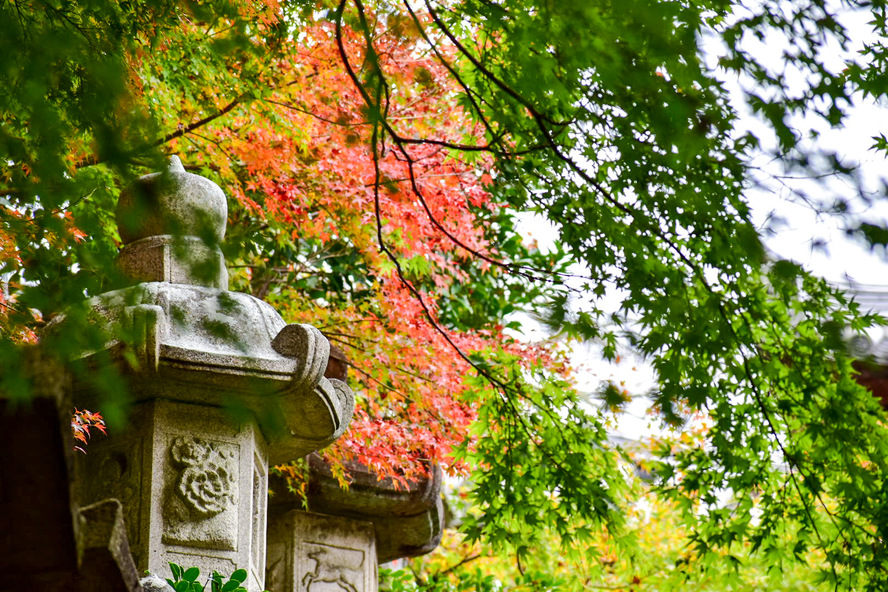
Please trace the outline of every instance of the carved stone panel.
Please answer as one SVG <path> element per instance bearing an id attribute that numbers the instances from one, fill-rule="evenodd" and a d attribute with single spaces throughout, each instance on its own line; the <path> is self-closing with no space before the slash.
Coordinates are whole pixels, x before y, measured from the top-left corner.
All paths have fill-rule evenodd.
<path id="1" fill-rule="evenodd" d="M 376 592 L 378 587 L 375 536 L 373 527 L 371 523 L 293 510 L 281 517 L 270 520 L 266 585 L 271 589 L 283 592 Z"/>
<path id="2" fill-rule="evenodd" d="M 366 588 L 364 569 L 367 559 L 365 551 L 357 549 L 314 543 L 304 543 L 298 558 L 300 562 L 299 572 L 302 576 L 297 583 L 307 592 L 317 592 L 318 588 L 330 588 L 342 590 L 349 592 L 363 592 Z"/>
<path id="3" fill-rule="evenodd" d="M 169 468 L 166 472 L 163 543 L 211 549 L 236 551 L 238 539 L 239 448 L 237 444 L 187 435 L 177 435 L 170 438 L 168 448 Z"/>
<path id="4" fill-rule="evenodd" d="M 253 491 L 252 520 L 251 564 L 250 565 L 255 577 L 260 581 L 264 581 L 265 558 L 266 552 L 266 542 L 268 486 L 267 466 L 265 461 L 257 456 L 254 461 L 253 474 Z"/>

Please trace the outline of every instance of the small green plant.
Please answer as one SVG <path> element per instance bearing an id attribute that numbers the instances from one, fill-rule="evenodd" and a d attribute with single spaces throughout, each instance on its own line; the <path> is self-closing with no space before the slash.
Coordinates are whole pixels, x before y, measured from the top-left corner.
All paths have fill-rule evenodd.
<path id="1" fill-rule="evenodd" d="M 185 569 L 175 563 L 169 562 L 173 578 L 166 581 L 178 592 L 248 592 L 242 584 L 247 578 L 247 571 L 243 569 L 238 569 L 225 581 L 222 575 L 214 571 L 211 577 L 203 584 L 197 581 L 200 575 L 200 570 L 196 567 Z"/>

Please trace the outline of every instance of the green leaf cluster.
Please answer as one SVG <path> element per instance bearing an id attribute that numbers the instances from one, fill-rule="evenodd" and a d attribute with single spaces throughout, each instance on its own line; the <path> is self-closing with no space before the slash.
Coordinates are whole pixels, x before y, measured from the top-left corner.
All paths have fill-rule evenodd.
<path id="1" fill-rule="evenodd" d="M 235 570 L 227 580 L 220 574 L 214 571 L 205 584 L 199 583 L 200 571 L 198 567 L 184 568 L 174 563 L 169 563 L 173 578 L 166 579 L 176 592 L 247 592 L 247 588 L 242 585 L 247 579 L 247 571 L 243 569 Z"/>

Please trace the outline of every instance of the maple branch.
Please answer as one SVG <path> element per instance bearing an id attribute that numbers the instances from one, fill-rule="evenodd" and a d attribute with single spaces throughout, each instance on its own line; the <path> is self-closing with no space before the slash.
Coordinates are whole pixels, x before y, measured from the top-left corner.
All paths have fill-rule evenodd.
<path id="1" fill-rule="evenodd" d="M 27 195 L 28 192 L 26 190 L 19 188 L 0 188 L 0 196 L 14 197 Z"/>
<path id="2" fill-rule="evenodd" d="M 126 153 L 126 157 L 130 158 L 135 155 L 156 147 L 161 146 L 171 141 L 195 130 L 225 115 L 242 102 L 243 95 L 235 99 L 215 113 L 207 116 L 186 126 L 179 125 L 178 129 L 150 143 L 146 144 L 139 148 L 130 151 Z M 75 169 L 96 165 L 106 161 L 108 158 L 100 158 L 96 153 L 81 160 L 74 165 Z"/>
<path id="3" fill-rule="evenodd" d="M 455 172 L 443 173 L 427 173 L 422 175 L 423 178 L 438 178 L 459 177 L 476 174 L 472 171 L 453 171 Z M 387 179 L 387 183 L 403 183 L 411 181 L 409 175 L 408 177 L 398 178 L 391 178 Z M 374 183 L 365 183 L 362 187 L 372 187 Z"/>
<path id="4" fill-rule="evenodd" d="M 323 334 L 328 337 L 331 341 L 335 341 L 353 349 L 357 351 L 363 351 L 358 346 L 348 340 L 350 339 L 362 343 L 368 342 L 377 344 L 381 343 L 381 340 L 368 338 L 346 333 L 322 330 Z M 394 368 L 402 373 L 429 384 L 437 384 L 436 382 L 403 366 L 397 365 L 389 369 Z M 349 362 L 346 364 L 358 371 L 365 372 L 360 369 Z M 345 339 L 335 339 L 336 336 Z"/>
<path id="5" fill-rule="evenodd" d="M 405 0 L 404 4 L 414 21 L 415 25 L 423 38 L 428 44 L 440 62 L 454 78 L 463 90 L 485 128 L 493 139 L 493 143 L 500 144 L 504 134 L 497 134 L 493 129 L 477 102 L 475 97 L 471 90 L 458 73 L 439 51 L 436 44 L 432 42 L 425 29 L 410 4 L 409 0 Z M 485 101 L 491 108 L 494 106 L 485 100 Z"/>
<path id="6" fill-rule="evenodd" d="M 357 372 L 361 374 L 384 390 L 398 395 L 404 401 L 410 402 L 412 404 L 417 404 L 422 402 L 396 388 L 388 385 L 373 376 L 367 371 L 354 365 L 347 364 Z M 444 416 L 441 412 L 428 406 L 422 405 L 421 409 L 427 413 L 439 423 L 443 425 L 450 423 L 449 419 Z M 353 347 L 351 344 L 345 344 Z"/>
<path id="7" fill-rule="evenodd" d="M 466 48 L 441 20 L 433 8 L 428 0 L 423 1 L 431 17 L 435 23 L 461 53 L 488 79 L 501 89 L 505 93 L 527 109 L 534 118 L 538 117 L 557 127 L 565 127 L 570 124 L 567 122 L 561 122 L 552 119 L 540 112 L 531 102 L 526 99 L 519 93 L 513 89 L 487 68 Z"/>
<path id="8" fill-rule="evenodd" d="M 581 290 L 573 288 L 552 278 L 556 277 L 563 280 L 572 278 L 590 280 L 594 278 L 561 272 L 554 272 L 533 267 L 509 263 L 492 257 L 467 245 L 444 227 L 442 223 L 434 216 L 417 182 L 414 169 L 415 161 L 408 152 L 401 144 L 398 136 L 392 136 L 393 139 L 407 162 L 409 177 L 405 180 L 410 182 L 412 191 L 419 201 L 432 224 L 443 234 L 455 244 L 462 248 L 470 254 L 491 264 L 533 282 L 557 284 L 572 292 L 581 292 Z"/>
<path id="9" fill-rule="evenodd" d="M 433 214 L 422 192 L 417 183 L 414 166 L 415 162 L 398 137 L 393 137 L 393 139 L 406 160 L 408 167 L 409 180 L 413 192 L 419 200 L 428 218 L 437 229 L 455 244 L 462 248 L 470 254 L 484 261 L 532 281 L 547 281 L 546 278 L 538 278 L 524 271 L 520 267 L 509 264 L 489 256 L 471 247 L 448 230 L 443 225 Z"/>
<path id="10" fill-rule="evenodd" d="M 389 249 L 382 234 L 382 221 L 379 191 L 382 179 L 378 146 L 380 128 L 385 128 L 385 121 L 379 112 L 379 104 L 374 102 L 367 91 L 360 82 L 345 50 L 342 34 L 342 18 L 347 0 L 341 0 L 337 11 L 336 26 L 336 40 L 341 59 L 348 75 L 356 86 L 369 107 L 375 110 L 378 117 L 374 119 L 372 131 L 371 148 L 373 157 L 375 178 L 374 189 L 374 209 L 377 231 L 377 240 L 381 250 L 393 264 L 401 282 L 415 298 L 423 310 L 425 316 L 435 331 L 440 334 L 452 349 L 466 362 L 491 384 L 499 388 L 505 396 L 511 391 L 509 385 L 493 375 L 475 362 L 454 342 L 449 334 L 436 320 L 421 293 L 406 277 L 397 256 Z M 532 433 L 514 402 L 507 395 L 504 399 L 528 434 Z M 353 0 L 365 27 L 367 22 L 362 18 L 364 9 L 361 0 Z M 434 217 L 429 215 L 433 222 L 454 241 L 458 240 L 447 232 Z M 428 207 L 417 187 L 417 195 L 429 213 Z M 398 147 L 412 163 L 409 154 L 404 147 Z M 370 44 L 369 32 L 364 30 L 365 41 Z M 376 87 L 383 87 L 384 79 L 380 77 Z M 491 263 L 502 266 L 506 265 L 491 259 Z M 516 389 L 516 395 L 526 398 L 520 393 L 520 389 Z M 473 252 L 470 248 L 464 247 L 469 253 Z M 377 88 L 377 93 L 382 92 L 382 88 Z M 556 466 L 562 466 L 553 459 Z M 413 172 L 412 166 L 407 170 Z M 551 414 L 552 410 L 545 410 Z"/>
<path id="11" fill-rule="evenodd" d="M 327 124 L 345 127 L 352 127 L 367 126 L 371 123 L 366 121 L 354 122 L 355 123 L 347 122 L 335 121 L 324 117 L 305 109 L 299 107 L 291 103 L 279 101 L 272 99 L 266 98 L 261 101 L 273 104 L 299 112 L 314 118 Z"/>
<path id="12" fill-rule="evenodd" d="M 359 90 L 368 107 L 377 112 L 373 122 L 371 144 L 376 182 L 374 186 L 374 212 L 376 223 L 376 232 L 379 248 L 393 264 L 400 282 L 411 294 L 420 305 L 426 319 L 434 330 L 442 337 L 452 350 L 482 377 L 495 388 L 501 402 L 508 408 L 516 422 L 531 441 L 535 441 L 534 432 L 510 394 L 525 400 L 557 422 L 561 421 L 554 410 L 537 405 L 520 387 L 508 384 L 471 359 L 453 340 L 449 333 L 438 323 L 421 293 L 406 277 L 399 260 L 386 243 L 382 233 L 382 219 L 379 189 L 382 181 L 382 174 L 380 169 L 379 138 L 380 129 L 386 128 L 383 115 L 379 110 L 379 103 L 372 100 L 366 89 L 362 86 L 346 53 L 342 33 L 342 18 L 347 0 L 340 0 L 335 21 L 337 46 L 342 61 L 348 75 Z M 544 458 L 559 470 L 567 474 L 571 472 L 544 446 L 538 442 L 536 446 Z M 359 12 L 359 17 L 363 17 L 363 5 L 361 0 L 353 0 Z M 376 87 L 376 93 L 383 93 L 384 80 L 381 76 Z M 371 43 L 368 33 L 365 29 L 364 33 L 367 43 Z M 508 430 L 511 424 L 506 423 L 504 427 Z M 510 456 L 514 447 L 509 446 Z M 365 28 L 367 22 L 362 18 Z"/>
<path id="13" fill-rule="evenodd" d="M 412 144 L 435 145 L 445 148 L 466 152 L 486 152 L 497 153 L 489 145 L 483 146 L 469 144 L 465 144 L 433 139 L 403 137 L 397 134 L 388 126 L 386 126 L 389 133 L 394 137 L 398 137 L 400 141 Z M 316 114 L 292 104 L 270 99 L 261 99 L 265 102 L 278 105 L 307 115 L 326 123 L 343 127 L 354 127 L 369 126 L 373 124 L 369 121 L 349 122 L 334 121 Z M 386 117 L 387 121 L 394 120 L 421 119 L 423 118 Z M 522 154 L 529 153 L 535 149 L 525 150 Z"/>
<path id="14" fill-rule="evenodd" d="M 550 277 L 578 277 L 571 274 L 555 273 L 545 270 L 503 262 L 470 247 L 446 229 L 432 213 L 416 181 L 413 165 L 415 161 L 403 144 L 435 145 L 463 151 L 484 151 L 503 156 L 515 156 L 543 149 L 543 145 L 514 153 L 507 152 L 503 153 L 492 149 L 490 145 L 483 147 L 450 143 L 438 140 L 405 138 L 398 134 L 388 122 L 385 114 L 379 112 L 379 104 L 372 99 L 354 71 L 347 57 L 341 35 L 341 19 L 346 2 L 342 1 L 339 6 L 337 24 L 337 43 L 341 59 L 345 65 L 347 72 L 367 105 L 375 108 L 380 116 L 378 122 L 393 140 L 408 163 L 408 169 L 412 188 L 432 224 L 449 239 L 470 254 L 486 262 L 532 281 L 547 283 L 557 283 Z M 368 46 L 367 55 L 375 54 L 363 14 L 365 10 L 359 0 L 354 0 L 363 24 L 365 41 Z M 376 67 L 380 80 L 379 86 L 387 92 L 387 85 L 382 74 L 381 66 L 377 63 Z M 460 84 L 465 88 L 464 83 L 460 80 Z M 538 272 L 539 276 L 531 275 Z M 411 11 L 415 20 L 415 14 Z"/>
<path id="15" fill-rule="evenodd" d="M 442 140 L 437 140 L 429 138 L 410 138 L 401 136 L 388 126 L 384 126 L 393 138 L 397 137 L 400 142 L 409 144 L 432 145 L 448 148 L 465 152 L 485 152 L 500 156 L 504 156 L 511 155 L 511 153 L 497 151 L 492 148 L 490 144 L 482 146 L 467 144 L 456 143 Z M 538 149 L 530 149 L 522 153 L 527 154 Z"/>
<path id="16" fill-rule="evenodd" d="M 370 374 L 368 371 L 348 363 L 348 366 L 352 368 L 357 372 L 363 375 L 368 379 L 386 391 L 389 392 L 395 393 L 401 397 L 404 401 L 413 401 L 413 399 L 409 396 L 397 389 L 384 383 Z M 347 343 L 341 342 L 352 347 L 352 345 Z"/>
<path id="17" fill-rule="evenodd" d="M 222 142 L 213 138 L 202 135 L 192 131 L 191 134 L 192 135 L 214 145 L 228 158 L 229 162 L 235 162 L 238 160 L 233 157 L 223 144 Z M 189 137 L 184 138 L 187 140 L 199 150 L 201 146 L 191 138 Z M 192 167 L 183 165 L 186 170 L 190 168 L 200 169 L 202 167 Z M 219 168 L 214 165 L 210 165 L 210 168 L 215 170 Z"/>
<path id="18" fill-rule="evenodd" d="M 183 127 L 181 126 L 176 130 L 168 134 L 155 142 L 153 146 L 159 146 L 179 137 L 191 132 L 225 115 L 241 103 L 243 96 L 239 96 L 215 113 Z"/>
<path id="19" fill-rule="evenodd" d="M 529 109 L 539 129 L 554 154 L 617 210 L 639 221 L 647 219 L 638 215 L 641 211 L 637 208 L 621 202 L 561 150 L 547 124 L 553 121 L 535 110 L 515 92 L 482 68 L 472 55 L 464 49 L 442 23 L 426 0 L 426 5 L 436 22 L 460 50 L 486 75 L 511 96 Z M 456 237 L 449 233 L 433 215 L 417 183 L 414 159 L 405 146 L 408 142 L 398 136 L 384 121 L 381 125 L 374 125 L 373 138 L 374 162 L 377 174 L 376 183 L 380 182 L 377 146 L 380 127 L 389 133 L 407 163 L 412 188 L 433 225 L 455 243 L 484 260 L 494 264 L 503 264 L 469 248 Z M 795 473 L 804 474 L 798 462 L 784 447 L 772 418 L 745 354 L 740 353 L 747 383 L 772 436 L 777 442 L 783 456 L 795 470 L 791 471 L 789 480 L 798 493 L 809 520 L 815 525 L 810 507 Z M 402 282 L 418 300 L 431 324 L 459 354 L 487 379 L 501 388 L 508 389 L 506 385 L 470 361 L 455 345 L 443 329 L 434 320 L 420 293 L 404 277 L 397 260 L 385 244 L 381 232 L 380 206 L 377 187 L 375 186 L 377 226 L 379 246 L 394 263 Z M 674 239 L 656 225 L 645 224 L 646 228 L 666 244 L 688 267 L 688 271 L 697 278 L 708 291 L 714 295 L 714 291 L 703 275 L 698 263 L 688 256 Z M 720 314 L 732 331 L 734 340 L 738 345 L 743 344 L 728 320 L 723 304 L 719 298 L 718 303 Z M 812 492 L 822 507 L 826 505 L 818 492 Z M 831 512 L 827 512 L 834 524 L 838 527 L 835 516 Z M 823 545 L 820 532 L 815 526 L 816 535 Z M 526 278 L 533 279 L 530 275 L 522 274 Z"/>
<path id="20" fill-rule="evenodd" d="M 422 375 L 403 366 L 398 365 L 398 366 L 393 367 L 402 373 L 412 377 L 420 381 L 433 385 L 437 384 L 437 382 Z"/>
<path id="21" fill-rule="evenodd" d="M 476 560 L 484 556 L 482 553 L 477 553 L 464 558 L 455 564 L 443 570 L 436 573 L 438 577 L 446 575 L 452 572 L 466 564 Z"/>
<path id="22" fill-rule="evenodd" d="M 385 94 L 386 100 L 382 102 L 371 98 L 357 76 L 353 69 L 349 71 L 349 75 L 362 97 L 368 105 L 373 105 L 380 116 L 380 123 L 390 136 L 404 143 L 413 144 L 430 144 L 461 151 L 470 152 L 486 152 L 505 157 L 530 153 L 542 149 L 543 147 L 533 147 L 516 153 L 505 151 L 496 150 L 491 143 L 483 146 L 464 144 L 426 138 L 409 138 L 400 136 L 389 123 L 388 111 L 390 107 L 388 84 L 384 80 L 382 67 L 377 57 L 374 61 L 374 67 L 378 74 L 381 81 L 379 90 Z M 366 44 L 368 49 L 367 58 L 378 55 L 373 48 L 373 43 L 369 33 L 369 25 L 366 21 L 363 5 L 357 0 L 355 2 L 362 24 Z M 341 57 L 345 63 L 346 58 L 345 48 L 340 37 L 337 42 Z M 344 11 L 345 3 L 340 3 L 338 10 L 340 18 Z M 379 109 L 380 104 L 384 104 L 384 109 Z M 499 143 L 494 133 L 495 143 Z"/>
<path id="23" fill-rule="evenodd" d="M 30 33 L 29 28 L 25 25 L 25 21 L 19 4 L 19 0 L 14 0 L 13 2 L 19 21 L 21 30 L 23 33 L 26 39 L 30 40 Z"/>
<path id="24" fill-rule="evenodd" d="M 807 477 L 800 462 L 795 454 L 790 454 L 781 440 L 765 401 L 764 394 L 755 379 L 747 356 L 741 350 L 740 354 L 746 376 L 750 386 L 753 397 L 768 427 L 770 433 L 788 464 L 790 480 L 802 503 L 806 514 L 821 545 L 823 545 L 823 540 L 814 520 L 810 507 L 804 495 L 796 474 L 797 472 L 803 481 L 807 481 Z M 847 524 L 857 528 L 868 536 L 873 536 L 870 532 L 846 517 L 838 517 L 831 511 L 819 491 L 812 491 L 809 486 L 808 490 L 818 502 L 836 528 L 839 537 L 844 540 L 847 545 L 849 541 L 836 519 L 840 519 Z M 737 343 L 742 343 L 732 324 L 726 323 L 732 335 Z M 727 321 L 727 313 L 724 309 L 722 302 L 718 299 L 718 308 L 723 320 Z M 748 330 L 752 331 L 752 324 L 747 314 L 743 314 L 741 317 Z M 788 353 L 785 346 L 778 339 L 778 344 Z M 763 354 L 757 351 L 757 357 L 761 358 Z M 883 571 L 888 571 L 886 567 L 880 566 Z M 832 561 L 830 561 L 831 568 L 835 571 Z M 775 410 L 772 415 L 779 415 Z"/>
<path id="25" fill-rule="evenodd" d="M 374 187 L 374 207 L 377 241 L 381 250 L 393 264 L 401 282 L 419 303 L 427 319 L 435 330 L 461 358 L 493 384 L 507 391 L 507 385 L 476 364 L 453 340 L 447 331 L 438 324 L 421 294 L 405 276 L 399 260 L 387 245 L 382 234 L 382 221 L 379 189 L 382 182 L 382 175 L 379 165 L 379 130 L 383 125 L 378 103 L 374 101 L 360 82 L 346 53 L 342 35 L 342 18 L 347 0 L 341 0 L 337 11 L 336 26 L 336 39 L 339 53 L 348 74 L 364 98 L 370 108 L 376 109 L 378 117 L 373 122 L 371 142 L 371 148 L 373 156 L 375 180 Z M 361 14 L 364 10 L 360 0 L 355 0 L 355 5 Z M 369 44 L 369 34 L 365 30 L 364 34 Z M 381 87 L 383 83 L 381 77 L 376 87 Z M 377 88 L 377 92 L 381 92 L 382 88 Z"/>
<path id="26" fill-rule="evenodd" d="M 344 339 L 336 340 L 358 351 L 358 347 L 348 341 L 350 339 L 362 343 L 367 342 L 377 344 L 382 343 L 382 340 L 362 337 L 351 333 L 346 333 L 331 331 L 324 328 L 321 330 L 325 336 L 336 336 Z M 378 322 L 378 319 L 368 318 L 363 319 L 358 319 L 354 322 Z M 322 327 L 336 326 L 335 325 L 325 325 Z"/>

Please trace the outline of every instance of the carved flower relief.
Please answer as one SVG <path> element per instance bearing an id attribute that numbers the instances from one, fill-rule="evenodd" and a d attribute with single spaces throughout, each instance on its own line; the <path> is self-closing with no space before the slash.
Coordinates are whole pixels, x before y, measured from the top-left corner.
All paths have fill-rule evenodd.
<path id="1" fill-rule="evenodd" d="M 225 511 L 228 507 L 236 504 L 233 491 L 236 481 L 235 471 L 231 465 L 230 456 L 213 443 L 191 436 L 179 436 L 173 442 L 170 451 L 173 460 L 182 468 L 176 482 L 176 490 L 181 498 L 193 512 L 203 517 L 210 517 Z"/>
<path id="2" fill-rule="evenodd" d="M 204 462 L 209 457 L 209 445 L 198 438 L 194 437 L 186 437 L 180 436 L 175 439 L 171 448 L 171 454 L 173 458 L 178 464 L 187 466 L 194 465 Z"/>
<path id="3" fill-rule="evenodd" d="M 208 462 L 197 466 L 190 466 L 183 471 L 179 478 L 178 491 L 182 496 L 197 513 L 206 516 L 213 516 L 223 511 L 230 505 L 235 505 L 231 493 L 231 487 L 234 481 L 234 476 L 224 467 L 212 462 Z"/>

